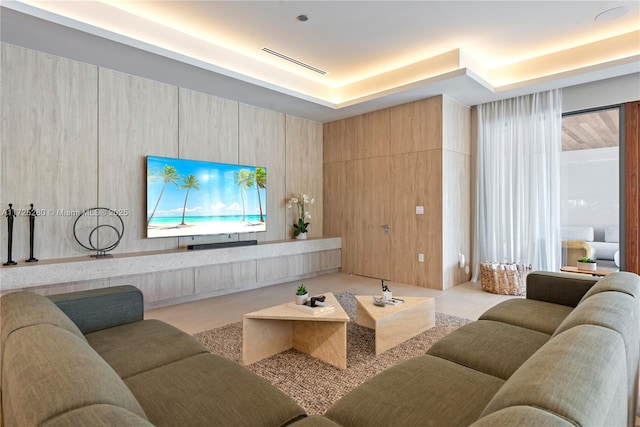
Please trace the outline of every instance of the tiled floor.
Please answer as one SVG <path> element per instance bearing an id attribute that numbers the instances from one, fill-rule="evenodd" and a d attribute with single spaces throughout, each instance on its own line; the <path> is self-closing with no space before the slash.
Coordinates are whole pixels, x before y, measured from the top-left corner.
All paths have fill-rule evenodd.
<path id="1" fill-rule="evenodd" d="M 145 317 L 163 320 L 191 334 L 218 327 L 230 323 L 242 320 L 242 314 L 291 301 L 297 287 L 302 281 L 312 295 L 328 292 L 338 293 L 347 291 L 357 294 L 368 294 L 372 295 L 381 291 L 379 281 L 354 275 L 337 273 L 328 275 L 231 294 L 193 302 L 160 308 L 147 311 Z M 487 309 L 501 301 L 512 297 L 492 294 L 483 291 L 478 283 L 470 282 L 462 284 L 446 291 L 440 291 L 391 282 L 386 282 L 395 296 L 428 296 L 436 298 L 436 311 L 476 320 Z"/>

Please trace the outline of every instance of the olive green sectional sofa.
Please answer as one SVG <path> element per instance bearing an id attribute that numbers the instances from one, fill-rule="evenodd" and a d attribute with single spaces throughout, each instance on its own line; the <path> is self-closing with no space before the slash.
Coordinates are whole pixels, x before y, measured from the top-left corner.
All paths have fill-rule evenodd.
<path id="1" fill-rule="evenodd" d="M 640 278 L 635 274 L 620 272 L 598 280 L 590 276 L 535 272 L 527 276 L 527 297 L 507 300 L 488 310 L 475 322 L 462 326 L 433 345 L 426 354 L 384 371 L 352 391 L 336 403 L 324 416 L 343 426 L 470 426 L 477 427 L 516 426 L 559 426 L 634 426 L 638 392 Z"/>
<path id="2" fill-rule="evenodd" d="M 300 406 L 269 383 L 233 361 L 211 354 L 191 336 L 165 323 L 155 320 L 143 320 L 143 295 L 136 287 L 125 286 L 58 295 L 48 298 L 26 291 L 9 293 L 0 298 L 1 334 L 1 365 L 2 418 L 5 427 L 44 426 L 48 427 L 73 426 L 201 426 L 212 425 L 245 427 L 252 426 L 336 426 L 330 420 L 320 417 L 308 417 Z"/>
<path id="3" fill-rule="evenodd" d="M 507 300 L 488 310 L 478 320 L 461 327 L 434 344 L 426 354 L 390 368 L 348 393 L 322 416 L 309 416 L 290 398 L 237 363 L 212 354 L 190 336 L 158 320 L 143 320 L 142 293 L 130 285 L 47 297 L 25 291 L 10 293 L 0 298 L 1 334 L 1 397 L 3 426 L 209 426 L 293 426 L 297 427 L 452 426 L 492 427 L 499 426 L 633 426 L 637 402 L 640 335 L 640 277 L 630 273 L 616 273 L 599 280 L 588 276 L 535 272 L 527 277 L 527 297 Z"/>

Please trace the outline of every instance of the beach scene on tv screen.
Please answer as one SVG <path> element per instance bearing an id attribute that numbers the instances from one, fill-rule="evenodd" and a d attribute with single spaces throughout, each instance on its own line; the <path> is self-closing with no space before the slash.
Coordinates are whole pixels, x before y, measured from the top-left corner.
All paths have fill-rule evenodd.
<path id="1" fill-rule="evenodd" d="M 147 156 L 147 238 L 261 232 L 266 231 L 266 205 L 267 171 L 264 167 L 237 165 L 163 157 Z"/>

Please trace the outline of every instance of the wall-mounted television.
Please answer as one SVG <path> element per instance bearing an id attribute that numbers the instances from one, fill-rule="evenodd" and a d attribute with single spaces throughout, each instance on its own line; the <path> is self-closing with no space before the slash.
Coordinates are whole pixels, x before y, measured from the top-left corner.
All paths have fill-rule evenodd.
<path id="1" fill-rule="evenodd" d="M 146 156 L 147 238 L 173 237 L 261 232 L 266 231 L 267 217 L 266 203 L 267 197 L 267 171 L 265 167 L 221 163 L 154 156 Z"/>

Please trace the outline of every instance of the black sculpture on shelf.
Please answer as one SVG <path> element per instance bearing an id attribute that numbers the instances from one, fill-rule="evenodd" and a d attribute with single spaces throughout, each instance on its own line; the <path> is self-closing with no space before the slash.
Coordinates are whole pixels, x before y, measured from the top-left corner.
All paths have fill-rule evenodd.
<path id="1" fill-rule="evenodd" d="M 91 256 L 97 258 L 109 258 L 113 256 L 107 253 L 117 247 L 123 237 L 124 231 L 124 223 L 120 215 L 115 210 L 107 208 L 98 207 L 85 210 L 76 219 L 73 226 L 73 234 L 76 241 L 84 248 L 90 250 L 95 250 L 96 254 Z M 79 238 L 79 234 L 83 234 L 83 241 Z M 103 244 L 100 242 L 101 236 Z M 99 234 L 102 230 L 102 236 Z"/>
<path id="2" fill-rule="evenodd" d="M 37 215 L 33 204 L 30 204 L 30 208 L 28 212 L 29 218 L 30 245 L 30 257 L 25 262 L 36 262 L 39 260 L 34 257 L 34 240 L 35 218 Z"/>
<path id="3" fill-rule="evenodd" d="M 8 204 L 9 208 L 6 211 L 6 215 L 8 222 L 8 243 L 7 262 L 2 265 L 8 266 L 18 264 L 12 260 L 12 247 L 13 227 L 14 219 L 16 215 L 11 203 Z"/>

